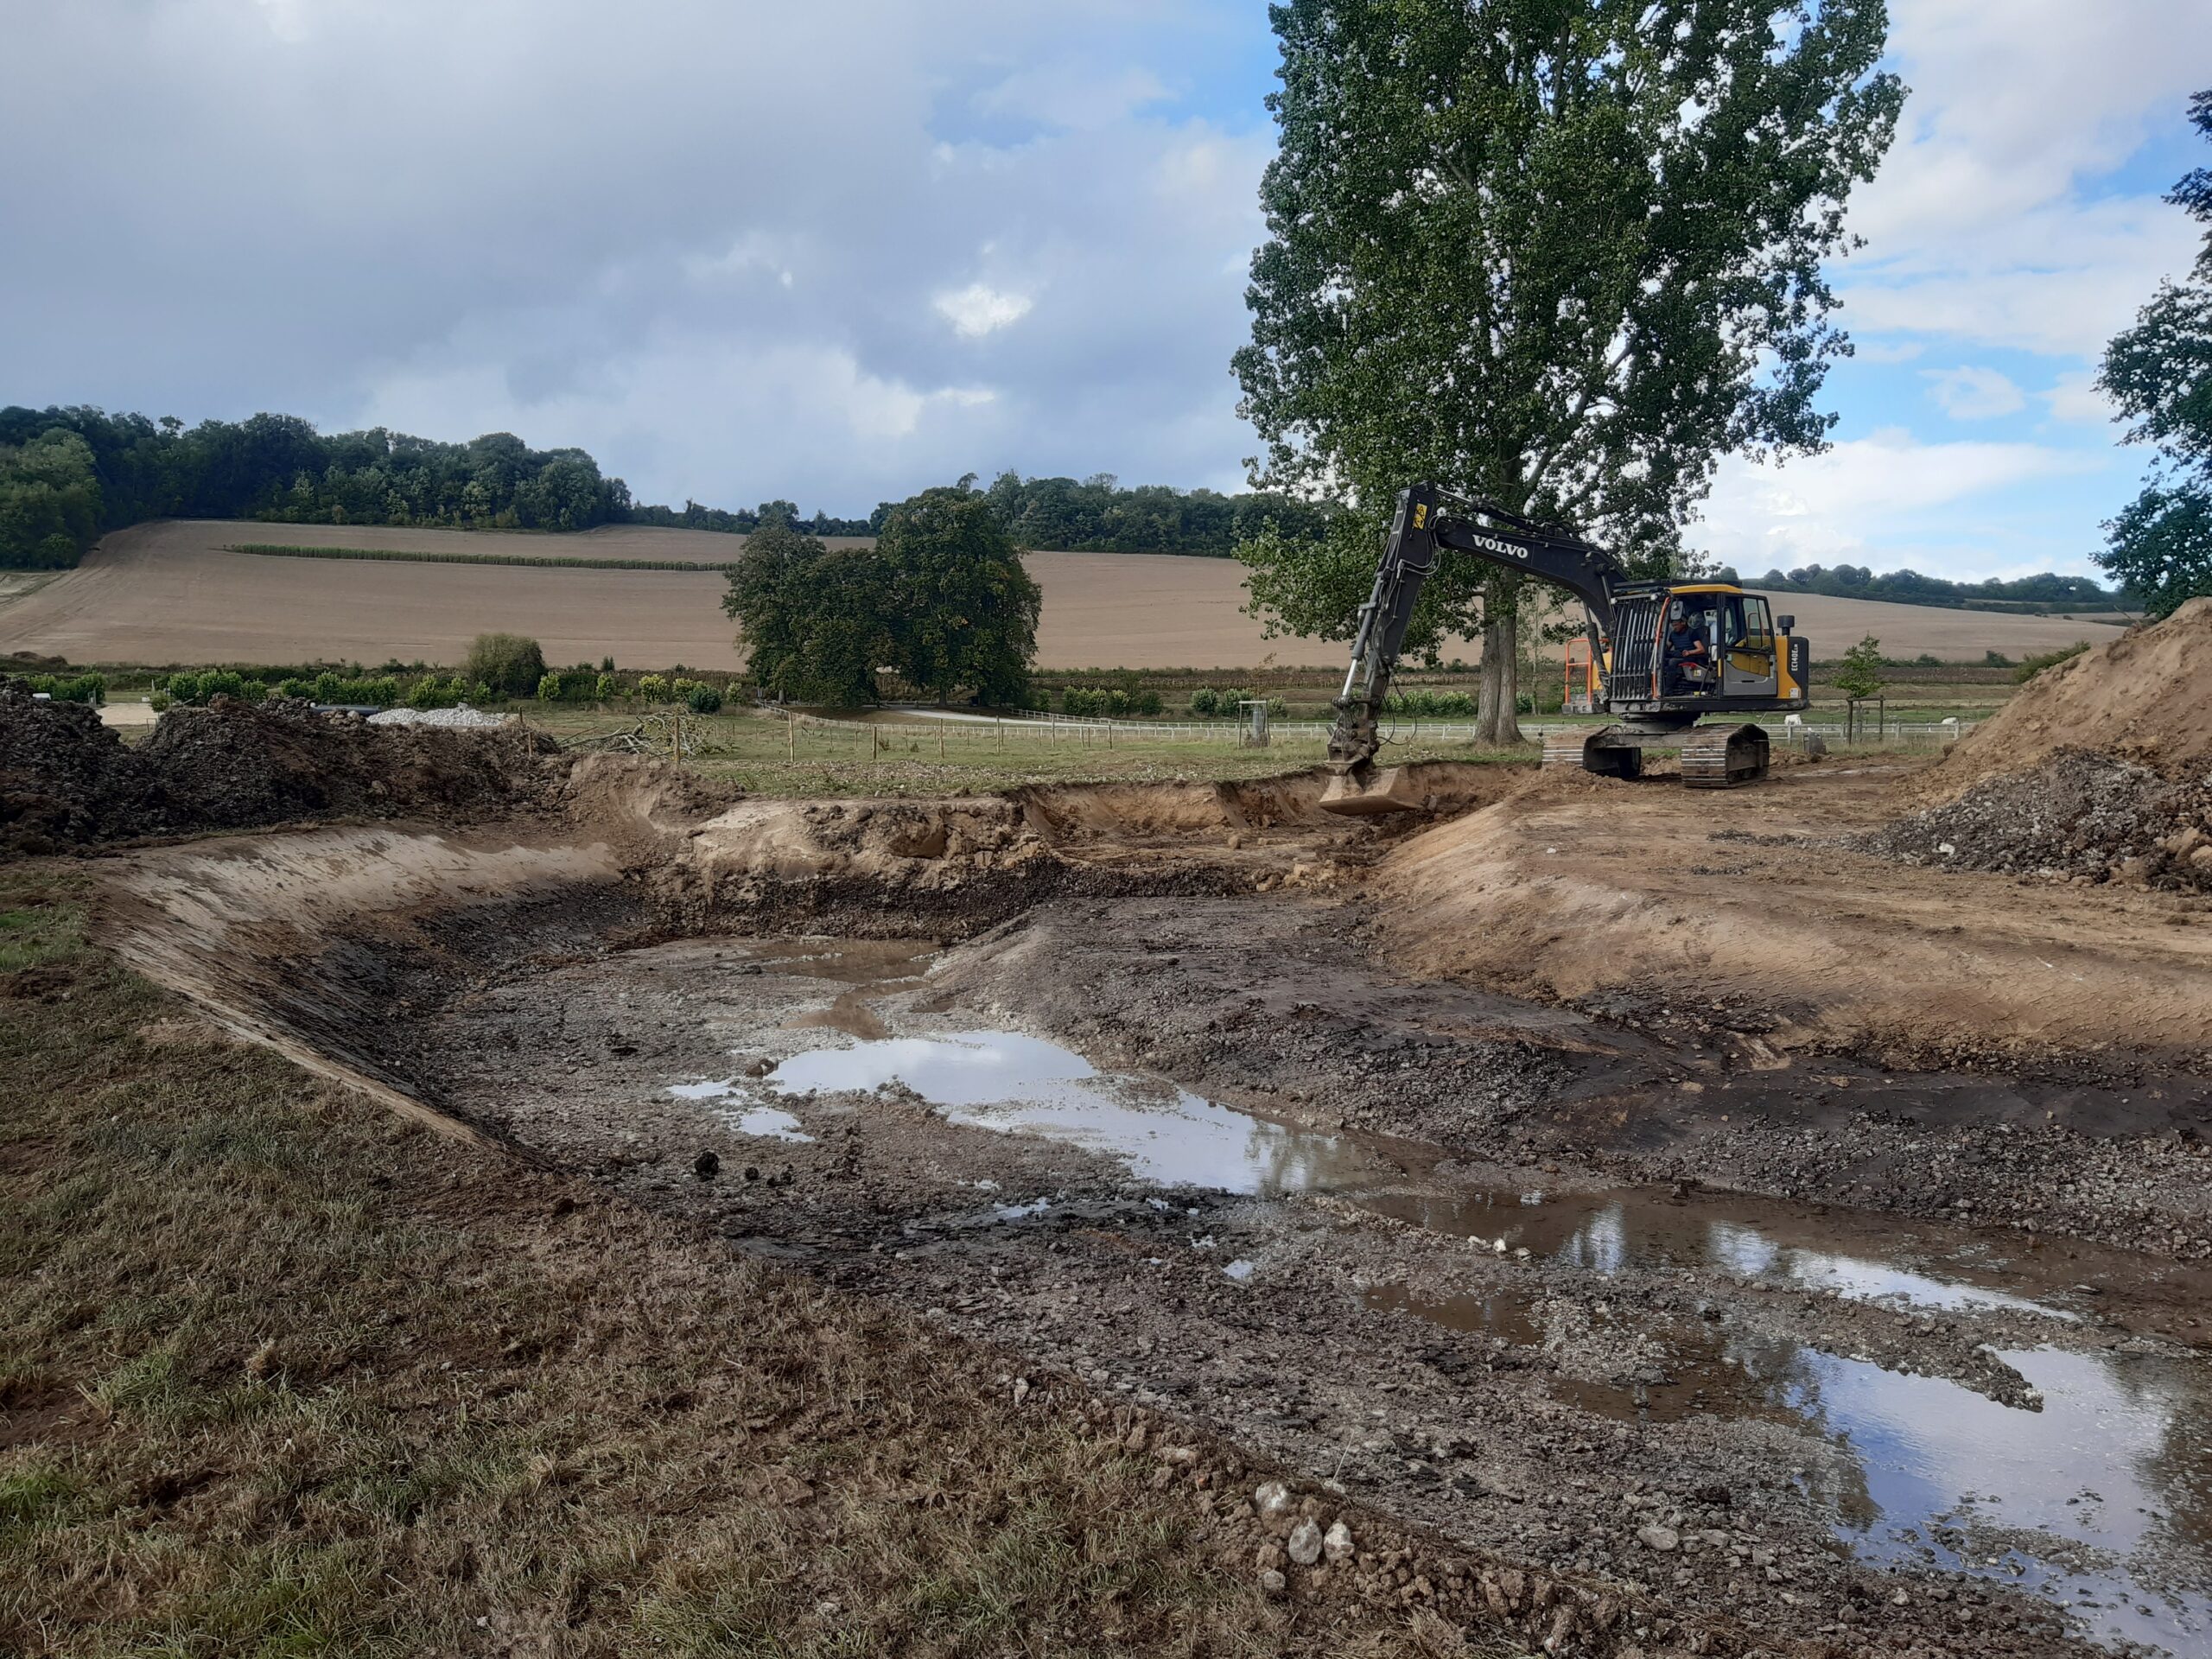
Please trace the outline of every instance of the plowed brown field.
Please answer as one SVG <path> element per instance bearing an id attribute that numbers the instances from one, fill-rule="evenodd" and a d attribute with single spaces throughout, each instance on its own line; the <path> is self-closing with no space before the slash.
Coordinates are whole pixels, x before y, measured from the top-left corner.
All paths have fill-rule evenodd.
<path id="1" fill-rule="evenodd" d="M 81 566 L 11 601 L 0 596 L 0 652 L 33 651 L 83 663 L 285 663 L 321 660 L 460 662 L 475 633 L 497 628 L 535 635 L 556 663 L 613 658 L 624 665 L 736 669 L 742 659 L 720 604 L 721 577 L 710 573 L 284 558 L 226 552 L 227 544 L 260 543 L 536 556 L 727 561 L 739 544 L 729 536 L 677 530 L 614 528 L 569 536 L 177 520 L 133 527 L 108 537 Z M 1333 666 L 1345 659 L 1342 643 L 1268 637 L 1244 611 L 1242 568 L 1231 561 L 1185 556 L 1038 551 L 1026 556 L 1045 594 L 1037 658 L 1041 668 Z M 1991 648 L 2016 656 L 2109 636 L 2106 623 L 1788 595 L 1777 600 L 1826 658 L 1871 632 L 1891 654 L 1976 662 Z"/>

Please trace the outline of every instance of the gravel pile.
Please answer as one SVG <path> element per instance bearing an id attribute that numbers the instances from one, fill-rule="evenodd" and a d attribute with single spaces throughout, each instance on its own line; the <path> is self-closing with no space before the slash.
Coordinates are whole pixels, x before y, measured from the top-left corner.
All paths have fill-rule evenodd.
<path id="1" fill-rule="evenodd" d="M 449 709 L 420 709 L 400 708 L 385 709 L 368 718 L 368 724 L 378 727 L 424 727 L 450 728 L 493 728 L 513 723 L 515 715 L 480 711 L 463 705 Z"/>
<path id="2" fill-rule="evenodd" d="M 2031 770 L 1988 778 L 1947 804 L 1910 816 L 1857 840 L 1858 847 L 1904 863 L 2097 882 L 2120 879 L 2166 888 L 2212 890 L 2212 767 L 2170 779 L 2146 766 L 2094 751 L 2067 747 Z"/>

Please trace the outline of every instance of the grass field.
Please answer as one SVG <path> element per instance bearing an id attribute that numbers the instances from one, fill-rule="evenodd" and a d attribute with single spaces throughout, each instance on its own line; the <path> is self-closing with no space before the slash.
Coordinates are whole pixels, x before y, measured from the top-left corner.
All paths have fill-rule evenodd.
<path id="1" fill-rule="evenodd" d="M 554 662 L 595 661 L 609 654 L 624 665 L 736 670 L 742 659 L 720 604 L 723 581 L 714 570 L 560 568 L 263 556 L 223 550 L 232 543 L 272 539 L 270 527 L 212 521 L 176 521 L 137 526 L 109 537 L 82 567 L 0 604 L 0 653 L 31 651 L 84 663 L 207 664 L 324 660 L 460 662 L 474 633 L 496 628 L 535 635 Z M 1270 639 L 1243 611 L 1243 569 L 1231 561 L 1166 556 L 1036 552 L 1027 558 L 1045 594 L 1037 662 L 1043 671 L 1093 667 L 1229 669 L 1340 667 L 1346 648 L 1338 642 Z M 1777 600 L 1824 658 L 1872 632 L 1890 655 L 1977 662 L 1991 648 L 2015 658 L 2104 636 L 2112 621 L 2006 615 L 1793 595 Z M 313 545 L 541 560 L 554 557 L 711 566 L 731 557 L 734 538 L 704 531 L 621 528 L 560 537 L 518 533 L 314 527 Z M 284 526 L 287 543 L 308 545 L 306 528 Z M 1460 643 L 1446 652 L 1472 659 L 1474 647 Z"/>

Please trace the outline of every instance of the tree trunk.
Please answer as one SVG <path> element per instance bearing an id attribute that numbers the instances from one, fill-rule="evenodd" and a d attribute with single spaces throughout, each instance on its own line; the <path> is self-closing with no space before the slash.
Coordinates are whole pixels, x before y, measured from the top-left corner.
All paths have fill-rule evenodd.
<path id="1" fill-rule="evenodd" d="M 1492 585 L 1485 599 L 1477 741 L 1487 747 L 1507 748 L 1519 746 L 1524 741 L 1518 725 L 1516 708 L 1518 671 L 1517 610 L 1513 578 L 1505 578 Z"/>

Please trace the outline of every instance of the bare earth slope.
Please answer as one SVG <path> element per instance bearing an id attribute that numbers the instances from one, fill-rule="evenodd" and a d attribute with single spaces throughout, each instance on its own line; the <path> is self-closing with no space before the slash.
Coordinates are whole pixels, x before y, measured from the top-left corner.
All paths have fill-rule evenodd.
<path id="1" fill-rule="evenodd" d="M 2212 681 L 2212 597 L 2190 601 L 2163 621 L 2134 629 L 2036 677 L 1996 715 L 1957 745 L 1929 778 L 1930 787 L 1947 797 L 1994 772 L 2026 770 L 2063 748 L 2100 749 L 2164 771 L 2212 758 L 2212 699 L 2204 690 Z"/>
<path id="2" fill-rule="evenodd" d="M 614 527 L 570 536 L 175 520 L 133 527 L 107 537 L 81 567 L 0 606 L 0 652 L 35 651 L 83 662 L 173 663 L 417 660 L 458 663 L 474 633 L 498 627 L 536 635 L 554 661 L 594 660 L 608 653 L 627 665 L 736 669 L 741 660 L 718 605 L 723 585 L 716 574 L 288 559 L 222 551 L 230 543 L 287 543 L 491 554 L 724 562 L 738 549 L 737 538 L 701 531 Z M 1027 558 L 1046 595 L 1039 641 L 1041 668 L 1337 666 L 1346 650 L 1340 643 L 1268 637 L 1245 613 L 1242 569 L 1232 561 L 1169 556 L 1038 552 Z M 1784 594 L 1775 599 L 1824 658 L 1872 632 L 1891 655 L 1977 661 L 1988 648 L 2019 656 L 2109 634 L 2109 624 Z M 1460 644 L 1452 652 L 1472 659 L 1475 647 Z"/>

